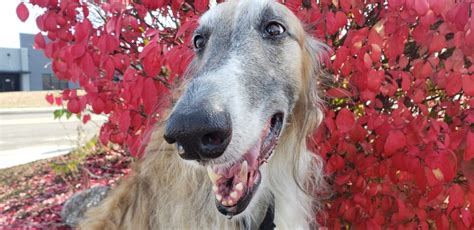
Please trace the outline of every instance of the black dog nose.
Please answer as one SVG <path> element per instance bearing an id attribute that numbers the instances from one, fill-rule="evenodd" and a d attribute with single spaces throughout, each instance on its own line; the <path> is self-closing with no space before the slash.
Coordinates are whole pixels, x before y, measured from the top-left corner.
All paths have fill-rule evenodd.
<path id="1" fill-rule="evenodd" d="M 232 126 L 230 115 L 228 112 L 220 111 L 216 111 L 213 109 L 206 109 L 203 107 L 192 109 L 188 108 L 184 109 L 184 112 L 177 109 L 175 111 L 170 117 L 166 125 L 164 137 L 169 144 L 177 143 L 180 156 L 184 159 L 193 160 L 207 160 L 216 158 L 222 155 L 231 140 Z"/>

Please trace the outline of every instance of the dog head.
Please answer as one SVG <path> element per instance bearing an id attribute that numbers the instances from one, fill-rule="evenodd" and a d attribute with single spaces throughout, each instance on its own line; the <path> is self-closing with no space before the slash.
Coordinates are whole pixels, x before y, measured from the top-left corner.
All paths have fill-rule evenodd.
<path id="1" fill-rule="evenodd" d="M 295 15 L 283 5 L 272 1 L 260 0 L 255 1 L 243 0 L 224 2 L 214 7 L 202 16 L 193 38 L 193 44 L 196 56 L 190 68 L 190 78 L 181 97 L 177 102 L 166 124 L 165 133 L 166 141 L 177 145 L 179 155 L 185 160 L 195 162 L 208 169 L 209 176 L 212 182 L 218 210 L 223 214 L 232 216 L 243 212 L 252 201 L 261 181 L 267 176 L 261 166 L 268 161 L 271 165 L 271 156 L 280 137 L 292 127 L 301 122 L 294 119 L 308 120 L 308 113 L 302 110 L 315 110 L 315 81 L 314 77 L 315 63 L 323 46 L 306 35 L 302 25 Z M 306 130 L 299 130 L 304 134 L 300 138 L 305 139 Z M 300 129 L 310 129 L 307 124 Z M 295 117 L 296 110 L 300 111 L 300 115 Z"/>

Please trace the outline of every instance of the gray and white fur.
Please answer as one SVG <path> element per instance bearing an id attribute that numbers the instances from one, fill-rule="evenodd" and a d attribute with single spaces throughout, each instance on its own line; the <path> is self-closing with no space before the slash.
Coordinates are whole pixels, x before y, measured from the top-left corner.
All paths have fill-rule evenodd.
<path id="1" fill-rule="evenodd" d="M 319 206 L 317 191 L 324 189 L 322 160 L 307 148 L 307 137 L 313 134 L 315 127 L 322 121 L 321 101 L 318 95 L 317 81 L 320 74 L 319 63 L 326 49 L 324 45 L 306 34 L 302 24 L 292 12 L 284 6 L 271 0 L 243 0 L 225 2 L 215 6 L 201 17 L 196 33 L 206 37 L 205 48 L 196 50 L 196 56 L 191 65 L 180 97 L 170 113 L 185 112 L 201 105 L 228 111 L 232 122 L 232 138 L 224 153 L 206 164 L 229 167 L 243 156 L 260 136 L 266 124 L 273 114 L 280 112 L 284 114 L 285 119 L 279 142 L 269 162 L 261 166 L 262 182 L 251 202 L 244 212 L 229 220 L 217 211 L 205 167 L 195 161 L 180 159 L 174 145 L 167 144 L 163 139 L 163 127 L 158 127 L 151 140 L 144 157 L 136 166 L 134 170 L 108 197 L 100 206 L 89 211 L 88 216 L 82 223 L 81 229 L 166 229 L 170 228 L 189 229 L 244 229 L 250 223 L 251 230 L 257 228 L 263 217 L 273 195 L 275 203 L 275 224 L 278 229 L 309 229 L 317 226 L 315 215 Z M 269 21 L 277 21 L 285 26 L 286 34 L 278 39 L 265 38 L 261 31 Z"/>

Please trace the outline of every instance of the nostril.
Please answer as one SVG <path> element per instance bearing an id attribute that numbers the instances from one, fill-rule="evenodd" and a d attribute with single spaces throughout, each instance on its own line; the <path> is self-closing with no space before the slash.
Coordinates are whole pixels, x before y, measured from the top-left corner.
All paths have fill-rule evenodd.
<path id="1" fill-rule="evenodd" d="M 202 137 L 202 144 L 205 146 L 215 146 L 219 145 L 223 143 L 225 139 L 225 134 L 224 134 L 220 132 L 214 132 L 206 134 Z"/>
<path id="2" fill-rule="evenodd" d="M 223 153 L 227 147 L 230 142 L 231 136 L 231 130 L 229 129 L 225 129 L 223 130 L 216 131 L 212 132 L 209 132 L 201 137 L 200 141 L 201 147 L 201 152 L 200 154 L 202 159 L 211 159 L 216 158 L 223 154 Z"/>
<path id="3" fill-rule="evenodd" d="M 165 141 L 169 144 L 172 144 L 176 142 L 176 139 L 171 137 L 167 135 L 164 135 L 164 137 Z"/>

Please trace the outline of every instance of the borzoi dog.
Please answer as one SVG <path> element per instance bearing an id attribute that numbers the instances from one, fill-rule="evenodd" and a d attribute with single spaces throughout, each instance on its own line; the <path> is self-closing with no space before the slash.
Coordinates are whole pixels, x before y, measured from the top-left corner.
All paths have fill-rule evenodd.
<path id="1" fill-rule="evenodd" d="M 281 4 L 268 0 L 242 0 L 224 2 L 214 7 L 201 17 L 193 39 L 195 58 L 190 67 L 188 80 L 180 97 L 167 117 L 166 124 L 156 130 L 143 158 L 128 177 L 117 186 L 99 206 L 90 210 L 80 227 L 86 229 L 266 229 L 274 227 L 281 229 L 308 229 L 316 227 L 315 210 L 318 203 L 314 191 L 322 185 L 322 161 L 307 148 L 307 138 L 322 119 L 320 100 L 317 92 L 318 64 L 324 45 L 307 35 L 301 23 L 291 11 Z"/>

